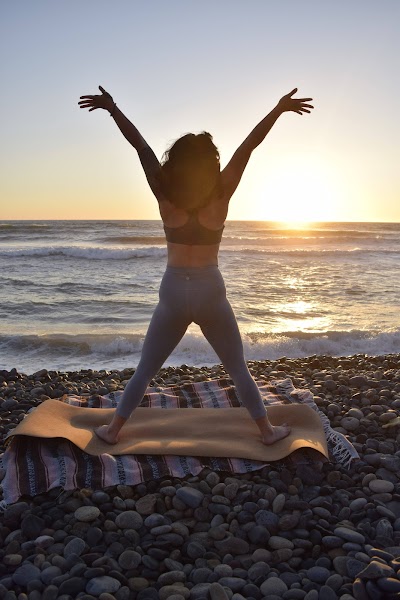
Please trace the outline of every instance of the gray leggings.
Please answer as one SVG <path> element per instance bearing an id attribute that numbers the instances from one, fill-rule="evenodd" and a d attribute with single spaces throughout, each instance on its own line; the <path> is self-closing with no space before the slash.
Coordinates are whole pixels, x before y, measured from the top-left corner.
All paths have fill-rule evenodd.
<path id="1" fill-rule="evenodd" d="M 134 374 L 125 387 L 121 400 L 117 408 L 117 414 L 126 420 L 140 403 L 150 382 L 179 342 L 192 322 L 197 323 L 221 361 L 225 369 L 233 381 L 242 404 L 247 408 L 252 418 L 257 419 L 267 415 L 258 387 L 249 371 L 244 358 L 242 341 L 234 313 L 226 296 L 225 284 L 218 266 L 190 267 L 167 267 L 159 291 L 159 302 L 153 314 L 144 342 L 140 361 Z"/>

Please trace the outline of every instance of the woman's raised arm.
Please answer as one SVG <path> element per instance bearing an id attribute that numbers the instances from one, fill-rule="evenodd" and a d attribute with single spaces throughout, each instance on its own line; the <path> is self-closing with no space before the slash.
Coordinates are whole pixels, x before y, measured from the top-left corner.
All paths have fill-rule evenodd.
<path id="1" fill-rule="evenodd" d="M 278 118 L 285 112 L 293 111 L 301 115 L 305 112 L 310 114 L 310 109 L 314 108 L 312 105 L 305 103 L 312 100 L 312 98 L 307 98 L 295 99 L 291 97 L 297 92 L 297 87 L 281 98 L 276 107 L 255 127 L 236 151 L 227 165 L 221 173 L 222 186 L 224 191 L 224 197 L 228 199 L 232 196 L 238 185 L 252 152 L 265 138 Z"/>
<path id="2" fill-rule="evenodd" d="M 155 154 L 151 148 L 135 126 L 128 119 L 117 106 L 112 97 L 101 85 L 99 88 L 102 93 L 98 95 L 86 95 L 80 97 L 81 101 L 79 102 L 80 108 L 89 108 L 89 112 L 100 108 L 108 111 L 114 120 L 123 135 L 132 146 L 136 149 L 148 182 L 154 194 L 159 201 L 164 199 L 162 195 L 160 181 L 160 164 Z"/>

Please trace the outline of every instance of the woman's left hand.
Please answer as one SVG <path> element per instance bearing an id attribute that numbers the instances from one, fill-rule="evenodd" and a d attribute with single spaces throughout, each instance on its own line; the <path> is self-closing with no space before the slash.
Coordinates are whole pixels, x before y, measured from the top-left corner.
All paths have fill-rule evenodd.
<path id="1" fill-rule="evenodd" d="M 99 88 L 102 93 L 101 95 L 89 95 L 81 96 L 81 101 L 79 102 L 80 108 L 89 108 L 89 112 L 96 109 L 101 108 L 106 110 L 111 111 L 114 105 L 113 97 L 103 88 L 100 85 Z"/>
<path id="2" fill-rule="evenodd" d="M 296 99 L 291 97 L 299 90 L 295 87 L 293 90 L 281 98 L 277 106 L 282 112 L 291 111 L 295 112 L 301 115 L 303 114 L 303 112 L 309 113 L 312 111 L 307 110 L 315 108 L 311 105 L 305 103 L 312 100 L 312 98 L 304 98 Z"/>

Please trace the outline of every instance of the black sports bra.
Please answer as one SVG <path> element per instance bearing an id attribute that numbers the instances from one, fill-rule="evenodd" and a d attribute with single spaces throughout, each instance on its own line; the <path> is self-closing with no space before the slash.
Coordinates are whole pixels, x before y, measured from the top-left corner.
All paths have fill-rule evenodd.
<path id="1" fill-rule="evenodd" d="M 190 212 L 188 221 L 183 226 L 177 227 L 167 227 L 164 223 L 164 229 L 167 241 L 173 243 L 189 245 L 207 245 L 220 244 L 224 227 L 217 230 L 212 230 L 203 226 L 198 220 L 197 214 L 194 212 Z"/>

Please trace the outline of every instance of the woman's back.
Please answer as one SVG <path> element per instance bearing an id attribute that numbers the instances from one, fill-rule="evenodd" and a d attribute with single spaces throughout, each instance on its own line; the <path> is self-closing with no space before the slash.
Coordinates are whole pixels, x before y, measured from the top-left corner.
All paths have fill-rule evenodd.
<path id="1" fill-rule="evenodd" d="M 168 201 L 160 202 L 160 211 L 164 226 L 167 241 L 168 255 L 168 266 L 183 267 L 200 267 L 218 264 L 218 253 L 228 209 L 228 205 L 219 196 L 211 200 L 207 205 L 191 211 L 178 208 Z"/>

